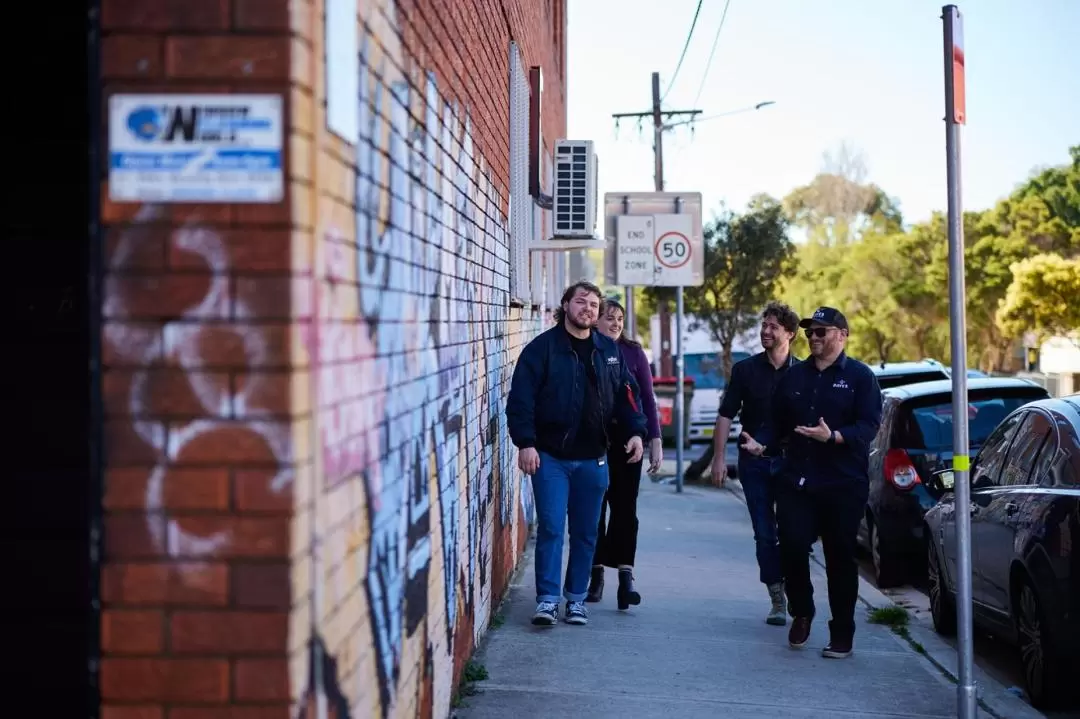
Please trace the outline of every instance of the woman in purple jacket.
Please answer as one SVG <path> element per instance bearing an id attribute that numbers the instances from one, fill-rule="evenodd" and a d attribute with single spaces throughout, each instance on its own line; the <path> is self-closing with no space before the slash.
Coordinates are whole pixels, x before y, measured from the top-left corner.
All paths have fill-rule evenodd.
<path id="1" fill-rule="evenodd" d="M 633 574 L 638 532 L 637 502 L 643 462 L 628 463 L 626 453 L 619 451 L 623 441 L 614 437 L 613 450 L 608 453 L 609 485 L 602 505 L 591 579 L 586 602 L 600 602 L 603 594 L 605 567 L 617 568 L 619 578 L 617 597 L 618 609 L 623 610 L 640 603 L 641 597 L 634 587 Z M 640 343 L 623 336 L 624 309 L 618 301 L 608 298 L 602 305 L 596 328 L 617 341 L 623 361 L 639 386 L 642 409 L 647 421 L 650 460 L 649 473 L 658 472 L 662 459 L 662 442 L 649 362 Z"/>

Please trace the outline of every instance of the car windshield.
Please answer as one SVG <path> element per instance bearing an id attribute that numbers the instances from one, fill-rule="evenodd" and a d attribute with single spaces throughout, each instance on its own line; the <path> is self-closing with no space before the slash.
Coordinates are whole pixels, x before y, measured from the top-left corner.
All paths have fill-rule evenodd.
<path id="1" fill-rule="evenodd" d="M 951 450 L 953 446 L 953 419 L 951 398 L 947 393 L 914 399 L 907 413 L 905 446 L 938 452 Z M 1039 388 L 1025 389 L 990 389 L 970 392 L 968 405 L 969 443 L 974 447 L 983 444 L 988 436 L 1006 416 L 1016 409 L 1029 402 L 1047 397 L 1046 391 Z"/>
<path id="2" fill-rule="evenodd" d="M 894 374 L 886 374 L 878 376 L 878 382 L 881 389 L 883 389 L 922 382 L 940 380 L 949 378 L 947 374 L 941 370 L 933 370 L 929 371 L 918 371 L 906 373 Z"/>
<path id="3" fill-rule="evenodd" d="M 725 385 L 722 357 L 721 353 L 690 353 L 684 355 L 684 369 L 686 377 L 693 379 L 695 389 L 723 389 Z M 750 356 L 747 352 L 732 352 L 732 359 L 733 363 Z"/>

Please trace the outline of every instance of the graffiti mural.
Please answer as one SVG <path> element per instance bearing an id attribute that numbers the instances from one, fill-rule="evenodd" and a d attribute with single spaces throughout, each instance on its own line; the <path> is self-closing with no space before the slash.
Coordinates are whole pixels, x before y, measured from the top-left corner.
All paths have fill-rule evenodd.
<path id="1" fill-rule="evenodd" d="M 344 637 L 327 625 L 314 626 L 312 647 L 330 653 L 352 716 L 415 716 L 421 706 L 440 715 L 449 709 L 454 679 L 489 621 L 521 547 L 519 532 L 531 518 L 531 486 L 516 468 L 516 455 L 508 439 L 504 407 L 514 360 L 510 347 L 521 347 L 541 326 L 540 314 L 510 308 L 508 199 L 479 148 L 468 106 L 443 97 L 436 75 L 405 57 L 393 6 L 367 7 L 360 47 L 359 135 L 355 141 L 355 192 L 351 205 L 353 226 L 326 227 L 317 239 L 310 300 L 311 322 L 303 340 L 313 367 L 320 493 L 319 539 L 313 543 L 325 604 L 351 614 L 337 621 L 355 633 Z M 363 585 L 357 617 L 350 601 L 356 583 Z M 348 515 L 349 537 L 335 530 Z M 307 686 L 315 679 L 294 674 L 293 681 Z M 321 691 L 329 699 L 336 684 Z"/>
<path id="2" fill-rule="evenodd" d="M 253 452 L 248 461 L 274 468 L 267 472 L 268 492 L 287 497 L 292 485 L 291 442 L 288 423 L 265 419 L 266 411 L 261 402 L 269 374 L 252 371 L 272 362 L 267 332 L 250 323 L 253 313 L 244 295 L 231 292 L 229 253 L 219 232 L 193 219 L 169 231 L 164 250 L 179 263 L 195 266 L 206 285 L 189 294 L 185 308 L 173 319 L 138 323 L 148 309 L 163 305 L 170 288 L 156 277 L 137 274 L 142 256 L 161 250 L 158 241 L 163 223 L 162 207 L 146 204 L 121 233 L 110 260 L 103 311 L 106 318 L 105 338 L 120 363 L 135 368 L 126 391 L 127 405 L 122 415 L 138 438 L 150 447 L 155 459 L 145 481 L 145 511 L 147 535 L 159 551 L 170 558 L 187 560 L 174 566 L 184 581 L 197 586 L 206 561 L 228 552 L 234 531 L 226 524 L 212 530 L 204 523 L 170 516 L 165 503 L 172 472 L 206 448 L 237 443 Z M 179 371 L 193 405 L 173 422 L 161 422 L 161 379 L 168 370 Z M 250 371 L 244 383 L 231 383 L 227 373 L 204 371 L 216 359 L 208 355 L 224 346 L 238 349 L 231 362 Z"/>

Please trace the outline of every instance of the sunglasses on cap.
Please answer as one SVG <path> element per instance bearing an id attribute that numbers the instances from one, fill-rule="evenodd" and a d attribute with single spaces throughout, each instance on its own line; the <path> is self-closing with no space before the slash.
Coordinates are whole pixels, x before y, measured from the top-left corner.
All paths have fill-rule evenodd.
<path id="1" fill-rule="evenodd" d="M 815 328 L 805 328 L 804 333 L 807 338 L 813 337 L 822 338 L 826 337 L 830 329 L 836 329 L 832 327 L 817 327 Z"/>

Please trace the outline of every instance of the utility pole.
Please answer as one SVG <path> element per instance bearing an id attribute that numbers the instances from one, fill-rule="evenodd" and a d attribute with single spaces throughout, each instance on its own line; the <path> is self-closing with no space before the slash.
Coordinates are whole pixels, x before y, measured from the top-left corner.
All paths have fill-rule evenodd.
<path id="1" fill-rule="evenodd" d="M 665 120 L 676 117 L 687 116 L 692 119 L 703 112 L 698 110 L 662 111 L 661 106 L 660 77 L 658 72 L 652 72 L 652 110 L 647 112 L 612 114 L 617 123 L 622 118 L 633 118 L 638 119 L 651 118 L 653 123 L 654 143 L 654 176 L 655 190 L 659 192 L 664 190 L 662 133 L 671 127 L 665 125 Z M 667 302 L 662 301 L 659 308 L 660 330 L 660 360 L 659 375 L 669 377 L 673 375 L 670 317 L 670 309 Z M 626 328 L 629 336 L 636 339 L 636 316 L 633 297 L 633 288 L 628 286 L 625 290 L 626 306 Z"/>

